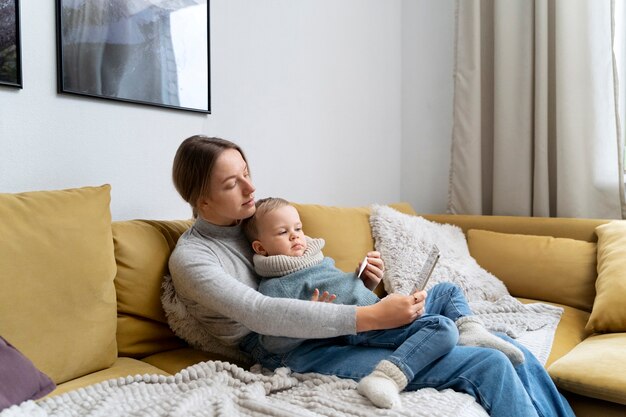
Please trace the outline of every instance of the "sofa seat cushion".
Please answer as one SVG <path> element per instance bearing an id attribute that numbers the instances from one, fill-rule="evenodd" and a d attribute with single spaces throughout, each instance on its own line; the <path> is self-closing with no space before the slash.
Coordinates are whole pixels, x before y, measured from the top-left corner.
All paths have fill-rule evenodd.
<path id="1" fill-rule="evenodd" d="M 111 366 L 117 357 L 116 342 L 116 296 L 113 282 L 116 270 L 111 229 L 110 200 L 110 186 L 105 186 L 53 191 L 43 191 L 0 195 L 0 334 L 8 340 L 57 384 Z"/>
<path id="2" fill-rule="evenodd" d="M 46 398 L 58 395 L 67 392 L 111 379 L 129 376 L 149 374 L 156 374 L 168 376 L 169 373 L 150 364 L 131 358 L 118 358 L 111 367 L 78 378 L 59 385 L 56 389 L 49 394 Z"/>
<path id="3" fill-rule="evenodd" d="M 513 296 L 555 302 L 591 312 L 595 294 L 596 268 L 596 243 L 566 238 L 558 238 L 547 236 L 501 233 L 490 231 L 473 229 L 468 231 L 467 236 L 470 253 L 480 265 L 503 281 Z"/>
<path id="4" fill-rule="evenodd" d="M 188 347 L 186 348 L 176 349 L 151 355 L 141 360 L 155 366 L 168 372 L 174 374 L 187 367 L 197 363 L 211 360 L 228 362 L 233 363 L 247 370 L 253 364 L 249 363 L 238 362 L 224 356 L 214 353 L 209 353 Z"/>
<path id="5" fill-rule="evenodd" d="M 119 356 L 141 358 L 161 351 L 174 349 L 186 346 L 184 342 L 173 334 L 167 323 L 160 298 L 163 275 L 167 273 L 167 263 L 171 252 L 180 236 L 192 223 L 187 221 L 154 221 L 133 220 L 113 222 L 112 229 L 117 267 L 117 274 L 115 278 L 115 287 L 117 294 L 118 321 L 117 334 Z"/>
<path id="6" fill-rule="evenodd" d="M 519 301 L 526 304 L 540 302 L 560 307 L 564 309 L 561 319 L 556 330 L 552 347 L 550 354 L 546 362 L 545 367 L 549 367 L 552 363 L 568 353 L 577 345 L 583 341 L 590 333 L 584 329 L 589 316 L 588 312 L 571 307 L 555 303 L 523 298 L 518 298 Z"/>
<path id="7" fill-rule="evenodd" d="M 626 404 L 626 363 L 623 359 L 626 351 L 626 333 L 591 335 L 566 355 L 553 363 L 548 369 L 549 373 L 559 387 L 571 392 L 582 395 L 622 404 Z"/>
<path id="8" fill-rule="evenodd" d="M 574 412 L 576 417 L 624 417 L 626 414 L 626 405 L 575 394 L 561 390 L 562 393 L 568 401 Z"/>

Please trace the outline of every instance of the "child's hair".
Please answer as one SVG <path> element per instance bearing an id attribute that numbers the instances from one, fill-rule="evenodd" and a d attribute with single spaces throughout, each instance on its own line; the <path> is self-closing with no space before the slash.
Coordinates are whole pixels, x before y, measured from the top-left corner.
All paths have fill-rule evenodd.
<path id="1" fill-rule="evenodd" d="M 258 228 L 257 219 L 272 211 L 284 206 L 291 205 L 286 199 L 270 197 L 268 198 L 261 199 L 256 202 L 256 210 L 254 215 L 243 222 L 243 229 L 244 233 L 250 242 L 257 240 L 258 236 Z"/>

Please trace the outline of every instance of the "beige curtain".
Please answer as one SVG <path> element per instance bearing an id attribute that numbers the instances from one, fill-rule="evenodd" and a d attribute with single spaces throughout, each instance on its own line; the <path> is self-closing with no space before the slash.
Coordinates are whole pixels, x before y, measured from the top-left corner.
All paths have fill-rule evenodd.
<path id="1" fill-rule="evenodd" d="M 613 51 L 615 4 L 609 0 L 457 0 L 457 19 L 453 138 L 450 177 L 449 213 L 609 218 L 626 217 L 624 206 L 623 150 L 618 109 L 618 69 Z"/>

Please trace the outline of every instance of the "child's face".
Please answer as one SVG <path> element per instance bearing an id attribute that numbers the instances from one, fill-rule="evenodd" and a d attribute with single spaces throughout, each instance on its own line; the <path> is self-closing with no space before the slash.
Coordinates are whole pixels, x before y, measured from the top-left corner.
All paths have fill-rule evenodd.
<path id="1" fill-rule="evenodd" d="M 255 252 L 266 256 L 273 255 L 302 256 L 307 247 L 307 245 L 300 218 L 296 209 L 292 206 L 283 206 L 263 215 L 258 221 L 258 239 L 253 242 L 253 248 Z"/>

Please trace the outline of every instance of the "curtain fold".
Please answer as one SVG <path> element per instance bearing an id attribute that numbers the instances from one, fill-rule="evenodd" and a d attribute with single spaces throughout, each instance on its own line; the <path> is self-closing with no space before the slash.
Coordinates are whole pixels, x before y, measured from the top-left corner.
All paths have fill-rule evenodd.
<path id="1" fill-rule="evenodd" d="M 452 213 L 576 217 L 623 218 L 623 168 L 617 94 L 618 80 L 613 45 L 614 3 L 610 0 L 457 0 L 454 117 L 448 212 Z"/>

